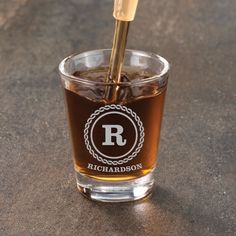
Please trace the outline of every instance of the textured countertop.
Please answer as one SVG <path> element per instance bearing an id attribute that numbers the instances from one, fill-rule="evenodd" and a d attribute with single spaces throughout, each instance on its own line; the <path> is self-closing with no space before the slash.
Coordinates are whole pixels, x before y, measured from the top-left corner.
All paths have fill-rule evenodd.
<path id="1" fill-rule="evenodd" d="M 57 65 L 64 57 L 73 53 L 94 49 L 111 47 L 114 22 L 111 15 L 113 0 L 0 0 L 0 231 L 0 235 L 118 235 L 166 235 L 177 236 L 198 235 L 203 236 L 220 235 L 235 235 L 236 205 L 235 164 L 236 74 L 236 16 L 236 0 L 191 0 L 140 0 L 136 20 L 131 26 L 128 48 L 156 52 L 169 60 L 172 64 L 159 153 L 159 166 L 155 173 L 156 185 L 152 196 L 145 200 L 133 203 L 111 204 L 92 202 L 86 199 L 78 193 L 75 183 L 63 96 L 58 77 Z"/>

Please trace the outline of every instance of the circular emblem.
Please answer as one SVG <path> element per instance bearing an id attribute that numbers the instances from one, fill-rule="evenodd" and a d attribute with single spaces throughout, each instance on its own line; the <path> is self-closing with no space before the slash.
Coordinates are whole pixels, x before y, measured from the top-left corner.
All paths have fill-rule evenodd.
<path id="1" fill-rule="evenodd" d="M 93 113 L 91 115 L 88 119 L 85 125 L 84 134 L 84 138 L 86 147 L 90 154 L 96 159 L 101 162 L 105 164 L 112 165 L 118 165 L 126 163 L 134 158 L 140 151 L 143 145 L 144 141 L 144 129 L 143 124 L 138 115 L 133 111 L 131 109 L 121 105 L 116 105 L 112 104 L 101 107 Z"/>

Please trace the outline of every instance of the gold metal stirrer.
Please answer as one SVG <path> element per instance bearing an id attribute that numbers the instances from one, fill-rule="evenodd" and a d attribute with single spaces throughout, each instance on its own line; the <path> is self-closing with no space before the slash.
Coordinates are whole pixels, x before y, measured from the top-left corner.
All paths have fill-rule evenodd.
<path id="1" fill-rule="evenodd" d="M 114 0 L 114 10 L 113 15 L 116 20 L 112 51 L 111 55 L 109 68 L 106 83 L 118 84 L 120 82 L 122 66 L 123 66 L 124 57 L 126 46 L 129 27 L 129 23 L 134 20 L 135 15 L 138 3 L 138 0 Z M 109 102 L 113 102 L 117 101 L 119 86 L 110 86 L 106 88 L 105 97 Z"/>

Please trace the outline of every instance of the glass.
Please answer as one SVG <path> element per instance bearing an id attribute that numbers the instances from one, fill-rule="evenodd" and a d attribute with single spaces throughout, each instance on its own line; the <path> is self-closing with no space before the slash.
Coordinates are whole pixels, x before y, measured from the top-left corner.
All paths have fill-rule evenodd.
<path id="1" fill-rule="evenodd" d="M 72 144 L 73 148 L 74 166 L 79 191 L 89 198 L 94 200 L 111 202 L 130 201 L 139 199 L 148 195 L 151 191 L 154 183 L 153 174 L 157 161 L 157 155 L 164 104 L 168 78 L 169 64 L 165 59 L 155 54 L 126 49 L 121 83 L 106 83 L 106 77 L 111 53 L 110 49 L 85 52 L 65 58 L 59 65 L 59 70 L 64 91 Z"/>

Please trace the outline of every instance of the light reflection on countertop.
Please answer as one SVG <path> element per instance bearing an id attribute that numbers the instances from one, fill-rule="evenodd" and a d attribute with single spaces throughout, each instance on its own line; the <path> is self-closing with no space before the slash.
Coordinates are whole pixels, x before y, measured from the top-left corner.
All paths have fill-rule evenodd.
<path id="1" fill-rule="evenodd" d="M 5 1 L 0 2 L 0 29 L 2 28 L 6 30 L 9 26 L 9 21 L 13 20 L 13 18 L 17 15 L 17 11 L 27 3 L 27 2 L 31 0 L 7 0 Z"/>

